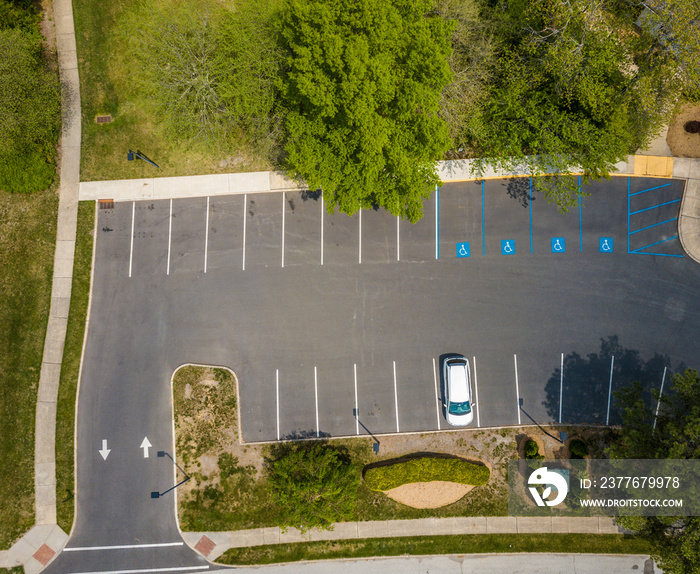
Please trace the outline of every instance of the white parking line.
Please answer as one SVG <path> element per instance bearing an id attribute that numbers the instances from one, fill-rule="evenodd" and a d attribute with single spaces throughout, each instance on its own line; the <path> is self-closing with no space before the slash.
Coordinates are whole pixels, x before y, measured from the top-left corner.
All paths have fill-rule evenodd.
<path id="1" fill-rule="evenodd" d="M 201 570 L 209 569 L 210 565 L 205 565 L 203 566 L 176 567 L 141 569 L 118 570 L 104 571 L 98 571 L 75 573 L 71 574 L 143 574 L 150 573 L 175 572 Z"/>
<path id="2" fill-rule="evenodd" d="M 516 385 L 517 408 L 518 418 L 518 424 L 521 425 L 521 416 L 519 388 L 518 376 L 517 361 L 517 355 L 514 354 L 515 381 Z"/>
<path id="3" fill-rule="evenodd" d="M 171 246 L 172 224 L 172 209 L 173 201 L 174 200 L 170 199 L 169 225 L 168 242 L 168 248 L 167 265 L 166 274 L 169 275 L 170 266 L 171 250 Z"/>
<path id="4" fill-rule="evenodd" d="M 276 369 L 276 420 L 277 440 L 280 440 L 280 424 L 279 393 L 279 371 L 280 370 Z"/>
<path id="5" fill-rule="evenodd" d="M 207 271 L 208 249 L 209 220 L 210 210 L 210 198 L 208 195 L 207 200 L 206 225 L 205 240 L 204 268 L 204 273 L 208 272 Z"/>
<path id="6" fill-rule="evenodd" d="M 128 276 L 131 277 L 132 275 L 132 266 L 133 254 L 134 232 L 135 208 L 135 202 L 132 202 L 132 213 L 131 236 L 130 249 L 129 268 L 129 272 Z"/>
<path id="7" fill-rule="evenodd" d="M 359 435 L 359 408 L 357 390 L 357 373 L 356 362 L 354 365 L 354 380 L 355 402 L 355 409 L 356 431 L 356 435 Z"/>
<path id="8" fill-rule="evenodd" d="M 397 432 L 400 432 L 399 421 L 398 401 L 397 394 L 397 385 L 396 368 L 396 364 L 393 360 L 393 366 L 394 388 L 395 401 L 396 417 L 396 422 Z"/>
<path id="9" fill-rule="evenodd" d="M 315 395 L 316 419 L 316 437 L 320 437 L 319 422 L 318 399 L 318 389 L 317 372 L 317 368 L 318 367 L 314 366 L 314 373 Z"/>
<path id="10" fill-rule="evenodd" d="M 614 360 L 614 356 L 612 356 L 611 361 L 610 375 L 609 384 L 609 389 L 607 405 L 606 421 L 606 425 L 608 425 L 609 421 L 610 408 L 611 400 L 611 394 L 613 374 Z"/>
<path id="11" fill-rule="evenodd" d="M 658 413 L 659 413 L 661 397 L 662 397 L 667 367 L 664 367 L 661 386 L 658 399 L 657 401 L 657 405 L 654 417 L 653 428 L 655 430 L 657 422 Z"/>
<path id="12" fill-rule="evenodd" d="M 359 213 L 359 237 L 358 258 L 358 263 L 361 264 L 362 260 L 362 211 L 360 208 Z"/>
<path id="13" fill-rule="evenodd" d="M 320 264 L 323 265 L 324 263 L 324 211 L 325 211 L 323 194 L 321 194 L 321 243 Z"/>
<path id="14" fill-rule="evenodd" d="M 477 368 L 476 359 L 474 355 L 473 359 L 474 367 L 475 394 L 476 404 L 477 422 L 477 426 L 480 427 L 480 405 L 478 395 L 478 385 Z"/>
<path id="15" fill-rule="evenodd" d="M 170 542 L 168 543 L 149 543 L 129 545 L 98 546 L 78 547 L 64 548 L 63 552 L 82 551 L 108 550 L 131 549 L 138 549 L 147 548 L 164 547 L 183 546 L 185 542 Z"/>
<path id="16" fill-rule="evenodd" d="M 246 242 L 247 220 L 247 194 L 244 194 L 243 225 L 243 243 L 242 266 L 242 270 L 245 270 L 246 254 Z"/>
<path id="17" fill-rule="evenodd" d="M 397 240 L 397 249 L 396 253 L 397 261 L 400 261 L 400 229 L 399 231 L 400 216 L 397 216 L 396 238 Z"/>
<path id="18" fill-rule="evenodd" d="M 437 375 L 436 364 L 435 358 L 433 358 L 433 366 L 434 382 L 435 390 L 436 406 L 436 410 L 437 422 L 438 430 L 441 430 L 440 415 L 440 411 L 438 391 Z"/>
<path id="19" fill-rule="evenodd" d="M 560 394 L 559 417 L 559 425 L 562 421 L 562 414 L 563 392 L 563 367 L 564 355 L 562 352 L 561 356 L 560 373 Z"/>
<path id="20" fill-rule="evenodd" d="M 281 267 L 284 268 L 285 254 L 285 221 L 286 211 L 285 207 L 286 201 L 286 192 L 283 191 L 282 198 L 282 245 L 281 252 L 282 250 L 281 257 Z"/>

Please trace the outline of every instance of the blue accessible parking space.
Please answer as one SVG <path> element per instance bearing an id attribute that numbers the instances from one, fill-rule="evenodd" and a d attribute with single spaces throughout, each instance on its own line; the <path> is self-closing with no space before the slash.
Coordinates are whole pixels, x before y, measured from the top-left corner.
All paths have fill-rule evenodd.
<path id="1" fill-rule="evenodd" d="M 485 251 L 486 256 L 501 255 L 514 255 L 518 256 L 529 254 L 531 250 L 531 207 L 530 195 L 531 191 L 529 178 L 521 178 L 502 181 L 485 181 L 484 207 Z"/>

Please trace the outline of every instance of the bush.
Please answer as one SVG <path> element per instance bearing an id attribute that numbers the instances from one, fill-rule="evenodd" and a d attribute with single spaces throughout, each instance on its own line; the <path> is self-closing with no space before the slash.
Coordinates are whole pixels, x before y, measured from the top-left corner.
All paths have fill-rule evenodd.
<path id="1" fill-rule="evenodd" d="M 524 452 L 526 459 L 542 459 L 545 457 L 539 454 L 539 448 L 537 444 L 534 440 L 529 439 L 525 444 Z"/>
<path id="2" fill-rule="evenodd" d="M 573 439 L 569 445 L 569 450 L 571 454 L 571 458 L 576 459 L 582 459 L 589 454 L 589 450 L 585 442 L 579 439 Z"/>
<path id="3" fill-rule="evenodd" d="M 371 490 L 380 491 L 386 491 L 408 483 L 439 481 L 445 481 L 478 486 L 486 484 L 489 480 L 490 472 L 488 468 L 482 465 L 471 463 L 458 458 L 422 457 L 386 466 L 374 467 L 366 470 L 364 477 L 365 483 Z"/>

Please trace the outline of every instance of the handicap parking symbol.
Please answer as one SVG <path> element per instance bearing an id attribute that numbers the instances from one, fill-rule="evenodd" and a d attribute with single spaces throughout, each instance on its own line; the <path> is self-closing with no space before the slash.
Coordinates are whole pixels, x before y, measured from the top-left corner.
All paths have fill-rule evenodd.
<path id="1" fill-rule="evenodd" d="M 462 242 L 460 243 L 456 243 L 456 254 L 458 258 L 470 257 L 470 246 L 469 242 Z"/>
<path id="2" fill-rule="evenodd" d="M 602 253 L 613 253 L 613 237 L 599 237 L 599 251 Z"/>
<path id="3" fill-rule="evenodd" d="M 501 250 L 503 255 L 510 255 L 515 254 L 515 244 L 514 240 L 510 239 L 511 240 L 501 240 Z"/>
<path id="4" fill-rule="evenodd" d="M 566 251 L 565 241 L 565 237 L 556 237 L 551 239 L 551 249 L 552 253 L 562 253 Z"/>

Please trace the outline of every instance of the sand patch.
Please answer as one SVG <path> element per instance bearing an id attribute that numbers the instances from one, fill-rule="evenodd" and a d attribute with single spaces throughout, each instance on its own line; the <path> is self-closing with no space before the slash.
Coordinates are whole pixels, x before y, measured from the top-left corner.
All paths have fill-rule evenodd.
<path id="1" fill-rule="evenodd" d="M 385 491 L 385 494 L 397 502 L 415 508 L 423 509 L 428 508 L 437 508 L 451 504 L 459 500 L 469 492 L 475 486 L 443 481 L 431 481 L 405 484 L 396 488 Z"/>

